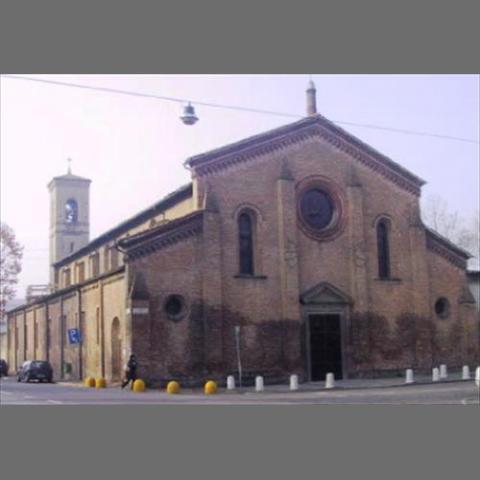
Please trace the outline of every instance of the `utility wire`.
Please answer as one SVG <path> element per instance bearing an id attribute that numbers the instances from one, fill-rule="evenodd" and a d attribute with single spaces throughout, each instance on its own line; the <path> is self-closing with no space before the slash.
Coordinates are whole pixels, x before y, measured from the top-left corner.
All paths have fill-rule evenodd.
<path id="1" fill-rule="evenodd" d="M 138 97 L 151 98 L 159 100 L 168 101 L 185 104 L 191 102 L 195 104 L 209 107 L 245 111 L 247 112 L 269 114 L 287 117 L 300 118 L 303 116 L 295 114 L 257 109 L 253 108 L 238 106 L 190 100 L 184 98 L 165 96 L 139 92 L 135 92 L 119 89 L 115 89 L 107 87 L 99 87 L 67 82 L 56 81 L 16 75 L 4 74 L 2 77 L 14 79 L 25 80 L 76 88 L 106 92 Z"/>
<path id="2" fill-rule="evenodd" d="M 214 108 L 225 109 L 278 116 L 300 119 L 301 115 L 284 112 L 266 110 L 239 106 L 199 101 L 176 97 L 165 96 L 147 93 L 129 91 L 127 90 L 93 86 L 75 83 L 27 77 L 19 75 L 3 74 L 2 77 L 19 80 L 24 80 L 67 87 L 83 89 L 146 98 L 173 102 L 185 104 L 189 102 L 199 105 Z M 337 124 L 392 132 L 397 133 L 437 138 L 457 141 L 476 144 L 480 143 L 478 140 L 447 135 L 428 132 L 410 130 L 392 127 L 377 125 L 334 120 L 333 122 Z"/>

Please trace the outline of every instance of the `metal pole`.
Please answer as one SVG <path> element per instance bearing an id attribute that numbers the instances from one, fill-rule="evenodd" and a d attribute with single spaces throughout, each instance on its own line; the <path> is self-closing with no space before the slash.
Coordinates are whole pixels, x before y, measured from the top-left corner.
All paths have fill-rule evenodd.
<path id="1" fill-rule="evenodd" d="M 84 333 L 83 331 L 84 327 L 83 322 L 84 324 L 84 317 L 83 319 L 84 314 L 82 311 L 82 304 L 81 291 L 79 288 L 77 292 L 78 294 L 78 305 L 79 325 L 78 323 L 79 339 L 78 351 L 79 357 L 79 376 L 80 380 L 83 380 L 83 339 Z"/>
<path id="2" fill-rule="evenodd" d="M 235 326 L 234 328 L 236 340 L 237 365 L 238 365 L 239 386 L 241 389 L 242 385 L 242 369 L 240 351 L 240 326 Z"/>

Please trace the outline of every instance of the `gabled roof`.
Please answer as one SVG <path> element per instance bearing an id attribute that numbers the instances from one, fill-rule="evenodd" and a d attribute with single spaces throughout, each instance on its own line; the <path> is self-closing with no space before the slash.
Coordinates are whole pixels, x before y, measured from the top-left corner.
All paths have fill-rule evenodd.
<path id="1" fill-rule="evenodd" d="M 426 182 L 400 165 L 321 115 L 316 114 L 292 123 L 198 155 L 191 157 L 185 162 L 189 167 L 194 168 L 197 174 L 202 175 L 209 174 L 239 162 L 244 162 L 256 156 L 282 149 L 313 136 L 320 137 L 337 148 L 345 152 L 373 170 L 388 178 L 407 190 L 419 196 L 421 187 Z"/>
<path id="2" fill-rule="evenodd" d="M 162 248 L 166 247 L 197 234 L 202 230 L 203 210 L 197 210 L 153 228 L 139 233 L 127 238 L 122 239 L 118 242 L 118 246 L 125 251 L 130 259 L 151 253 Z"/>
<path id="3" fill-rule="evenodd" d="M 467 265 L 467 260 L 473 256 L 470 253 L 459 247 L 446 238 L 441 235 L 437 232 L 425 226 L 427 248 L 450 262 L 460 268 L 466 269 Z"/>
<path id="4" fill-rule="evenodd" d="M 469 252 L 463 249 L 455 244 L 447 238 L 443 236 L 434 230 L 428 227 L 425 227 L 427 235 L 444 246 L 446 248 L 450 250 L 454 253 L 465 259 L 468 259 L 473 257 Z"/>
<path id="5" fill-rule="evenodd" d="M 458 299 L 458 303 L 463 304 L 475 304 L 476 302 L 475 296 L 473 294 L 470 289 L 466 284 L 462 288 L 461 293 Z"/>
<path id="6" fill-rule="evenodd" d="M 54 266 L 59 267 L 85 255 L 90 251 L 113 239 L 148 220 L 151 217 L 161 212 L 180 201 L 192 196 L 192 183 L 189 183 L 169 194 L 154 204 L 119 224 L 88 243 L 88 244 L 70 255 L 55 263 Z"/>

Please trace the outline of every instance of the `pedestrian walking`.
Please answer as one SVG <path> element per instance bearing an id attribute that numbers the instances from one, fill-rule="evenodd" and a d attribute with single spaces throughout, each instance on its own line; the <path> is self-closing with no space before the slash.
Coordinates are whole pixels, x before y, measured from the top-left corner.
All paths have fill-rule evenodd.
<path id="1" fill-rule="evenodd" d="M 122 389 L 127 386 L 130 381 L 131 383 L 131 389 L 133 389 L 133 384 L 137 377 L 136 373 L 137 369 L 137 362 L 136 358 L 134 354 L 131 354 L 127 363 L 125 373 L 125 378 L 121 386 Z"/>

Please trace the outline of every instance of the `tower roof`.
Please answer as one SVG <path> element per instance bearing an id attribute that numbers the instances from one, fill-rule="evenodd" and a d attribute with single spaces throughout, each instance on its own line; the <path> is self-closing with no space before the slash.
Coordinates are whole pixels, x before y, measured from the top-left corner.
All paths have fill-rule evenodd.
<path id="1" fill-rule="evenodd" d="M 63 175 L 54 177 L 53 178 L 49 183 L 48 185 L 49 189 L 53 183 L 57 181 L 67 181 L 82 182 L 87 183 L 85 182 L 91 183 L 91 180 L 71 173 L 68 173 Z"/>
<path id="2" fill-rule="evenodd" d="M 90 183 L 91 181 L 92 180 L 72 174 L 72 169 L 71 167 L 72 159 L 70 158 L 67 159 L 68 166 L 67 173 L 64 175 L 54 177 L 49 183 L 48 185 L 49 189 L 51 185 L 54 181 L 69 181 L 82 182 L 86 182 Z"/>
<path id="3" fill-rule="evenodd" d="M 81 176 L 75 175 L 69 172 L 69 173 L 59 176 L 54 177 L 53 180 L 81 180 L 91 182 L 91 180 Z"/>

